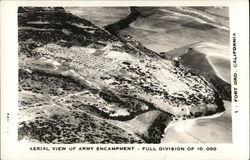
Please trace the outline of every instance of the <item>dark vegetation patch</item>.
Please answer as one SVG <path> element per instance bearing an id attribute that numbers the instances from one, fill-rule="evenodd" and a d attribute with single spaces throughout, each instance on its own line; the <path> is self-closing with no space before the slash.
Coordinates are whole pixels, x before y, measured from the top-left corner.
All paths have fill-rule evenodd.
<path id="1" fill-rule="evenodd" d="M 35 53 L 30 51 L 38 46 L 36 45 L 40 43 L 40 46 L 45 45 L 49 43 L 53 43 L 63 46 L 61 47 L 82 46 L 86 46 L 95 44 L 100 45 L 97 41 L 109 41 L 113 42 L 118 40 L 116 37 L 108 33 L 97 27 L 90 22 L 86 20 L 73 15 L 71 13 L 67 13 L 62 10 L 50 9 L 52 10 L 44 10 L 44 8 L 27 8 L 19 7 L 18 13 L 18 24 L 19 30 L 18 34 L 19 50 L 19 54 L 27 54 L 28 57 L 34 56 Z M 71 24 L 75 23 L 80 25 L 87 26 L 86 28 L 81 28 Z M 27 44 L 25 40 L 31 39 L 34 43 Z M 37 22 L 35 21 L 42 22 L 47 22 L 45 23 L 28 23 L 31 22 Z M 66 34 L 63 30 L 67 30 Z M 89 27 L 93 27 L 90 30 Z"/>
<path id="2" fill-rule="evenodd" d="M 136 140 L 133 135 L 114 125 L 108 123 L 106 119 L 110 119 L 122 121 L 130 120 L 137 115 L 153 109 L 155 109 L 154 104 L 136 97 L 125 94 L 125 88 L 121 88 L 121 93 L 117 93 L 103 89 L 94 89 L 76 80 L 72 77 L 59 74 L 52 74 L 36 70 L 31 73 L 19 68 L 19 90 L 26 90 L 31 92 L 53 96 L 60 96 L 87 90 L 94 94 L 98 94 L 107 102 L 127 110 L 131 114 L 128 116 L 111 116 L 107 113 L 99 110 L 96 104 L 84 104 L 79 101 L 75 101 L 70 107 L 74 107 L 84 112 L 79 112 L 71 110 L 68 115 L 54 115 L 47 117 L 41 117 L 33 121 L 19 122 L 18 139 L 21 140 L 26 136 L 31 139 L 35 139 L 43 143 L 81 143 L 85 142 L 92 143 L 143 143 L 143 140 Z M 95 48 L 106 46 L 106 42 L 114 42 L 121 41 L 124 45 L 115 49 L 130 53 L 143 54 L 154 57 L 159 57 L 157 54 L 149 50 L 136 41 L 132 41 L 128 42 L 122 39 L 116 37 L 103 30 L 98 28 L 88 21 L 73 15 L 65 12 L 63 8 L 54 8 L 46 10 L 40 7 L 30 8 L 24 8 L 20 7 L 18 11 L 18 20 L 19 30 L 18 34 L 19 48 L 19 55 L 25 54 L 28 57 L 42 56 L 35 53 L 33 49 L 49 43 L 54 43 L 64 47 L 79 46 L 92 46 Z M 167 113 L 161 113 L 148 129 L 148 135 L 142 136 L 146 143 L 160 143 L 164 130 L 173 116 Z M 147 93 L 154 94 L 164 94 L 166 99 L 173 103 L 183 104 L 190 103 L 181 97 L 175 97 L 159 89 L 151 89 L 155 86 L 147 87 L 142 82 L 137 85 L 143 89 Z M 203 97 L 197 97 L 191 94 L 192 102 L 194 104 L 200 100 L 209 101 Z M 217 105 L 224 105 L 217 94 L 216 101 Z M 132 83 L 120 77 L 113 77 L 120 82 L 125 81 Z M 72 25 L 73 22 L 87 27 L 83 28 Z M 145 73 L 135 70 L 140 76 L 145 76 Z M 34 21 L 47 22 L 45 23 L 27 23 Z M 201 116 L 199 111 L 192 116 Z M 141 14 L 136 12 L 135 17 L 129 17 L 133 20 L 136 16 Z M 149 108 L 143 109 L 143 104 Z M 94 29 L 87 29 L 92 26 Z M 94 118 L 94 115 L 101 118 Z M 93 115 L 91 117 L 87 112 Z"/>
<path id="3" fill-rule="evenodd" d="M 107 113 L 104 112 L 100 114 L 103 116 L 106 118 L 108 118 L 123 121 L 130 120 L 136 116 L 150 110 L 156 109 L 155 108 L 152 103 L 149 102 L 145 100 L 140 99 L 134 96 L 120 95 L 114 93 L 114 92 L 107 90 L 101 90 L 99 94 L 101 98 L 102 98 L 108 103 L 117 105 L 119 107 L 126 109 L 130 114 L 127 116 L 111 116 Z M 149 108 L 146 109 L 143 109 L 143 105 L 145 105 Z M 98 112 L 100 113 L 100 111 Z"/>
<path id="4" fill-rule="evenodd" d="M 19 81 L 19 90 L 33 91 L 31 92 L 42 94 L 54 96 L 58 96 L 63 95 L 69 93 L 78 92 L 83 90 L 86 89 L 86 86 L 76 83 L 73 79 L 66 77 L 65 77 L 58 75 L 53 75 L 41 72 L 35 72 L 29 73 L 23 69 L 19 69 L 18 79 Z"/>
<path id="5" fill-rule="evenodd" d="M 141 14 L 135 7 L 130 7 L 130 13 L 124 18 L 120 20 L 115 23 L 105 26 L 104 28 L 108 31 L 114 35 L 117 35 L 117 31 L 121 30 L 129 26 L 129 24 L 136 20 Z"/>
<path id="6" fill-rule="evenodd" d="M 50 117 L 44 118 L 46 117 L 39 117 L 34 121 L 28 121 L 19 123 L 18 136 L 18 140 L 22 140 L 25 136 L 32 140 L 38 140 L 39 142 L 46 143 L 66 144 L 79 143 L 113 143 L 117 144 L 124 143 L 143 143 L 143 140 L 137 139 L 132 135 L 123 130 L 104 121 L 101 121 L 91 117 L 89 115 L 82 113 L 73 112 L 68 115 L 53 115 Z M 73 122 L 70 120 L 73 119 Z"/>
<path id="7" fill-rule="evenodd" d="M 162 113 L 158 116 L 157 117 L 151 126 L 149 127 L 148 132 L 148 137 L 143 137 L 145 138 L 147 143 L 160 143 L 162 138 L 163 138 L 164 131 L 167 126 L 171 120 L 172 119 L 172 115 L 168 113 L 164 112 Z"/>

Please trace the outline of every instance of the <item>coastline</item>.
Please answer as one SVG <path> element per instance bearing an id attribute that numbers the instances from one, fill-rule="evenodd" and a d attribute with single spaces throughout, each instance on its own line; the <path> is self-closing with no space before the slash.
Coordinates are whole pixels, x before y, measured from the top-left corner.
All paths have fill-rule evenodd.
<path id="1" fill-rule="evenodd" d="M 154 108 L 165 112 L 157 117 L 147 129 L 150 139 L 145 143 L 160 143 L 163 133 L 173 126 L 183 122 L 169 122 L 173 119 L 163 115 L 169 113 L 174 115 L 184 120 L 194 116 L 196 121 L 198 117 L 221 112 L 219 115 L 207 116 L 205 118 L 217 117 L 223 114 L 223 103 L 217 92 L 205 79 L 190 72 L 183 67 L 174 63 L 169 59 L 162 61 L 161 56 L 145 47 L 141 44 L 134 41 L 125 39 L 110 33 L 96 26 L 89 21 L 80 18 L 69 13 L 65 13 L 57 8 L 55 12 L 58 18 L 65 14 L 67 15 L 67 22 L 70 24 L 65 25 L 65 19 L 54 20 L 50 18 L 52 11 L 43 11 L 48 14 L 42 18 L 46 23 L 36 19 L 32 19 L 33 12 L 26 12 L 25 8 L 21 8 L 20 12 L 26 13 L 31 18 L 27 20 L 24 18 L 19 20 L 20 45 L 22 49 L 20 53 L 23 57 L 20 61 L 21 64 L 19 72 L 20 79 L 20 91 L 22 95 L 23 102 L 20 108 L 24 113 L 32 111 L 34 115 L 33 119 L 27 122 L 25 121 L 20 123 L 20 132 L 24 136 L 32 130 L 31 137 L 37 138 L 41 141 L 57 143 L 62 142 L 72 143 L 81 142 L 82 138 L 75 138 L 73 142 L 71 136 L 75 136 L 65 124 L 70 119 L 70 127 L 75 129 L 75 133 L 80 136 L 83 131 L 88 143 L 110 143 L 110 136 L 115 132 L 123 134 L 122 141 L 119 140 L 115 134 L 113 142 L 124 142 L 128 141 L 142 143 L 141 139 L 131 134 L 125 129 L 118 126 L 110 120 L 106 128 L 101 128 L 108 121 L 105 119 L 116 119 L 122 121 L 134 118 L 128 115 L 141 114 Z M 49 140 L 40 130 L 33 132 L 32 128 L 39 128 L 41 125 L 46 128 L 51 130 Z M 37 102 L 36 106 L 28 106 L 33 100 L 30 96 L 26 94 L 26 90 L 31 91 L 33 96 Z M 96 141 L 93 140 L 93 133 L 98 133 L 105 136 L 96 136 Z M 34 35 L 32 41 L 26 38 L 31 32 Z M 49 128 L 43 123 L 56 124 L 58 125 Z M 40 28 L 45 26 L 50 29 L 45 33 Z M 100 127 L 104 133 L 100 133 L 96 130 L 96 126 Z M 54 39 L 48 39 L 48 35 L 56 35 Z M 41 112 L 32 109 L 32 107 L 40 108 Z M 44 103 L 40 97 L 48 97 Z M 60 131 L 55 136 L 53 132 L 56 129 Z M 56 90 L 49 86 L 57 84 Z M 106 72 L 115 72 L 107 77 Z M 46 61 L 40 57 L 51 57 Z M 195 106 L 191 110 L 185 108 L 189 106 Z M 61 140 L 64 135 L 69 139 Z M 88 96 L 82 94 L 85 89 Z M 56 21 L 64 22 L 53 25 Z M 87 127 L 94 131 L 89 133 Z M 51 29 L 59 28 L 60 32 Z M 65 83 L 71 84 L 69 89 Z M 135 19 L 130 17 L 129 22 Z M 74 121 L 79 124 L 75 127 Z M 26 72 L 20 72 L 21 71 L 26 68 Z M 31 48 L 26 48 L 28 43 Z M 114 66 L 110 69 L 110 63 Z M 61 120 L 60 124 L 57 124 L 59 119 Z M 74 38 L 78 39 L 71 43 Z M 41 72 L 44 74 L 39 74 L 35 72 Z M 131 96 L 126 95 L 133 92 Z M 25 14 L 20 14 L 21 18 Z M 38 41 L 40 45 L 35 45 Z M 141 59 L 134 58 L 139 56 Z M 58 128 L 62 128 L 61 132 Z M 68 54 L 61 54 L 63 52 Z M 121 72 L 125 74 L 120 75 Z M 168 126 L 166 122 L 170 123 Z M 101 137 L 104 139 L 97 139 Z M 84 130 L 78 128 L 84 128 Z"/>
<path id="2" fill-rule="evenodd" d="M 177 138 L 175 139 L 172 134 L 182 134 L 183 136 L 186 134 L 190 134 L 187 136 L 192 136 L 191 141 L 193 142 L 181 142 L 184 143 L 204 143 L 199 139 L 198 141 L 194 142 L 196 140 L 193 138 L 197 136 L 195 132 L 193 131 L 194 130 L 198 132 L 197 130 L 202 128 L 202 125 L 210 125 L 212 124 L 211 128 L 208 129 L 213 130 L 219 135 L 230 135 L 227 137 L 223 137 L 226 139 L 230 139 L 230 141 L 229 142 L 225 142 L 222 140 L 218 143 L 228 143 L 232 142 L 232 133 L 224 133 L 232 130 L 231 113 L 231 109 L 228 108 L 232 106 L 230 101 L 224 101 L 226 109 L 225 111 L 212 115 L 208 116 L 200 117 L 193 119 L 184 120 L 178 121 L 171 121 L 165 129 L 163 138 L 161 139 L 161 143 L 176 143 L 176 141 L 180 140 Z M 224 129 L 223 131 L 219 130 L 215 130 L 219 125 L 222 126 L 223 124 Z M 230 120 L 231 121 L 226 121 L 225 118 L 229 118 Z M 209 135 L 206 136 L 205 139 L 209 139 Z M 171 140 L 168 139 L 169 135 L 171 138 Z M 203 124 L 200 126 L 199 122 Z M 189 133 L 189 130 L 191 130 L 191 133 Z M 191 129 L 192 127 L 194 129 L 192 130 Z M 174 135 L 174 136 L 178 136 L 179 135 Z M 223 129 L 222 127 L 219 129 Z M 210 142 L 208 143 L 212 143 L 214 142 Z"/>

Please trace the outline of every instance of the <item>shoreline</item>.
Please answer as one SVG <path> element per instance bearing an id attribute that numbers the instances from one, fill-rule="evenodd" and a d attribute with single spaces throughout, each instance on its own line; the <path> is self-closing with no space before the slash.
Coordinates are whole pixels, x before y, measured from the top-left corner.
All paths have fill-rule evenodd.
<path id="1" fill-rule="evenodd" d="M 190 122 L 194 121 L 193 122 L 198 120 L 211 119 L 217 118 L 223 115 L 223 113 L 224 115 L 226 111 L 224 111 L 222 112 L 208 116 L 199 117 L 194 119 L 190 119 L 177 121 L 173 121 L 169 122 L 167 126 L 164 130 L 164 134 L 162 139 L 160 140 L 162 144 L 163 143 L 165 142 L 162 142 L 165 138 L 167 136 L 167 132 L 172 128 L 176 126 L 178 124 L 186 122 Z"/>
<path id="2" fill-rule="evenodd" d="M 158 54 L 148 49 L 138 42 L 121 38 L 109 33 L 103 29 L 96 27 L 89 21 L 67 13 L 67 19 L 59 19 L 64 13 L 56 10 L 55 14 L 58 19 L 63 22 L 54 27 L 55 20 L 49 18 L 53 12 L 44 12 L 48 15 L 39 19 L 32 19 L 34 13 L 20 14 L 19 22 L 21 27 L 19 30 L 20 36 L 19 44 L 22 49 L 19 53 L 28 59 L 19 59 L 21 64 L 19 71 L 23 69 L 28 73 L 20 76 L 20 91 L 25 90 L 32 91 L 33 97 L 27 96 L 23 94 L 21 107 L 24 107 L 23 113 L 31 113 L 36 117 L 40 117 L 30 121 L 24 121 L 20 123 L 20 133 L 24 135 L 28 135 L 32 138 L 47 143 L 76 143 L 80 142 L 99 143 L 144 143 L 143 139 L 114 123 L 104 119 L 113 119 L 119 115 L 124 116 L 116 118 L 120 121 L 125 121 L 124 117 L 128 115 L 140 115 L 152 107 L 165 112 L 158 115 L 145 132 L 149 134 L 145 138 L 145 143 L 160 143 L 170 128 L 182 123 L 201 119 L 208 119 L 221 116 L 224 112 L 220 107 L 224 107 L 221 99 L 218 95 L 205 79 L 189 72 L 183 67 L 173 64 L 171 60 L 163 62 Z M 39 30 L 44 25 L 49 28 L 60 28 L 62 32 L 55 33 L 50 30 L 44 34 L 44 30 Z M 189 115 L 189 110 L 185 108 L 190 105 L 195 106 L 193 114 L 195 118 L 184 120 Z M 40 110 L 33 110 L 29 104 L 33 101 L 40 102 L 37 106 Z M 183 120 L 174 120 L 167 115 L 168 113 L 182 117 Z M 81 24 L 80 28 L 74 25 L 65 26 L 65 21 L 71 24 L 77 23 Z M 51 60 L 47 62 L 39 57 L 49 56 Z M 86 90 L 89 92 L 89 96 L 82 96 L 81 93 Z M 31 26 L 33 30 L 23 30 L 23 27 Z M 103 76 L 108 72 L 113 72 L 115 73 L 107 77 Z M 140 60 L 133 60 L 133 55 L 138 56 Z M 115 59 L 123 54 L 121 61 Z M 32 43 L 28 38 L 32 32 Z M 105 69 L 95 71 L 97 67 Z M 214 114 L 210 116 L 199 117 L 199 116 Z M 146 99 L 140 98 L 142 93 Z M 99 110 L 108 114 L 100 114 Z M 77 40 L 71 43 L 72 38 Z M 46 72 L 50 74 L 37 74 Z M 184 129 L 189 126 L 184 124 Z M 21 13 L 26 11 L 19 9 Z M 40 97 L 48 97 L 44 100 Z M 47 126 L 43 124 L 51 124 L 51 126 Z M 47 21 L 45 24 L 40 20 Z M 40 42 L 39 46 L 34 44 Z M 47 39 L 54 36 L 54 39 Z M 114 66 L 110 70 L 110 65 Z M 56 129 L 56 135 L 53 133 Z M 26 47 L 30 44 L 30 48 Z"/>

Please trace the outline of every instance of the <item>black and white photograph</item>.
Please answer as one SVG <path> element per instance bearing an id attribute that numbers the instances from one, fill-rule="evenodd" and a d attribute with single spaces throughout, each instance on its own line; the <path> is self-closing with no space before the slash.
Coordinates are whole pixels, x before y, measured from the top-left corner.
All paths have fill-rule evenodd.
<path id="1" fill-rule="evenodd" d="M 249 117 L 250 113 L 249 86 L 249 2 L 245 0 L 159 0 L 155 1 L 147 0 L 52 0 L 1 0 L 0 5 L 0 45 L 1 89 L 0 96 L 1 113 L 0 160 L 56 160 L 167 160 L 246 160 L 250 158 L 249 147 Z"/>
<path id="2" fill-rule="evenodd" d="M 142 144 L 193 143 L 232 143 L 231 81 L 230 27 L 229 8 L 225 6 L 131 6 L 113 7 L 106 6 L 88 7 L 55 7 L 19 6 L 17 11 L 18 23 L 18 141 L 24 143 L 47 144 Z"/>

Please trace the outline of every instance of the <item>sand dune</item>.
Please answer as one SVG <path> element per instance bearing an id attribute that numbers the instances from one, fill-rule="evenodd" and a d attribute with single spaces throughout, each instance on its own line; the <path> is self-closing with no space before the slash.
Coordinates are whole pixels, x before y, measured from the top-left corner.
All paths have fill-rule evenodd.
<path id="1" fill-rule="evenodd" d="M 229 59 L 230 59 L 229 50 L 229 46 L 225 46 L 217 44 L 210 42 L 202 42 L 191 46 L 192 47 L 199 52 L 201 52 L 207 55 L 208 56 L 216 56 L 223 57 Z"/>
<path id="2" fill-rule="evenodd" d="M 146 134 L 148 133 L 148 129 L 152 124 L 156 118 L 161 112 L 162 111 L 156 110 L 151 110 L 153 111 L 149 111 L 145 113 L 141 114 L 137 116 L 133 119 L 128 121 L 127 123 L 128 123 L 132 126 L 133 126 L 135 131 L 137 132 L 135 133 Z"/>
<path id="3" fill-rule="evenodd" d="M 209 42 L 202 42 L 188 46 L 192 48 L 192 50 L 187 53 L 182 57 L 186 57 L 183 60 L 184 64 L 193 68 L 203 71 L 203 72 L 215 74 L 217 76 L 228 83 L 231 83 L 230 60 L 229 48 L 225 46 L 220 45 Z M 200 55 L 198 54 L 196 53 L 200 53 Z"/>
<path id="4" fill-rule="evenodd" d="M 218 77 L 227 82 L 231 84 L 231 75 L 230 64 L 230 60 L 226 58 L 222 58 L 218 56 L 219 57 L 213 56 L 208 56 L 207 58 L 209 63 L 211 64 L 215 72 Z"/>
<path id="5" fill-rule="evenodd" d="M 217 76 L 224 81 L 228 83 L 230 83 L 231 79 L 230 64 L 230 59 L 229 48 L 226 46 L 217 44 L 210 42 L 199 42 L 197 43 L 191 44 L 178 48 L 177 48 L 165 53 L 166 56 L 175 57 L 182 57 L 181 62 L 185 66 L 199 71 L 199 73 L 205 73 L 212 74 Z M 193 50 L 188 50 L 191 49 Z"/>

